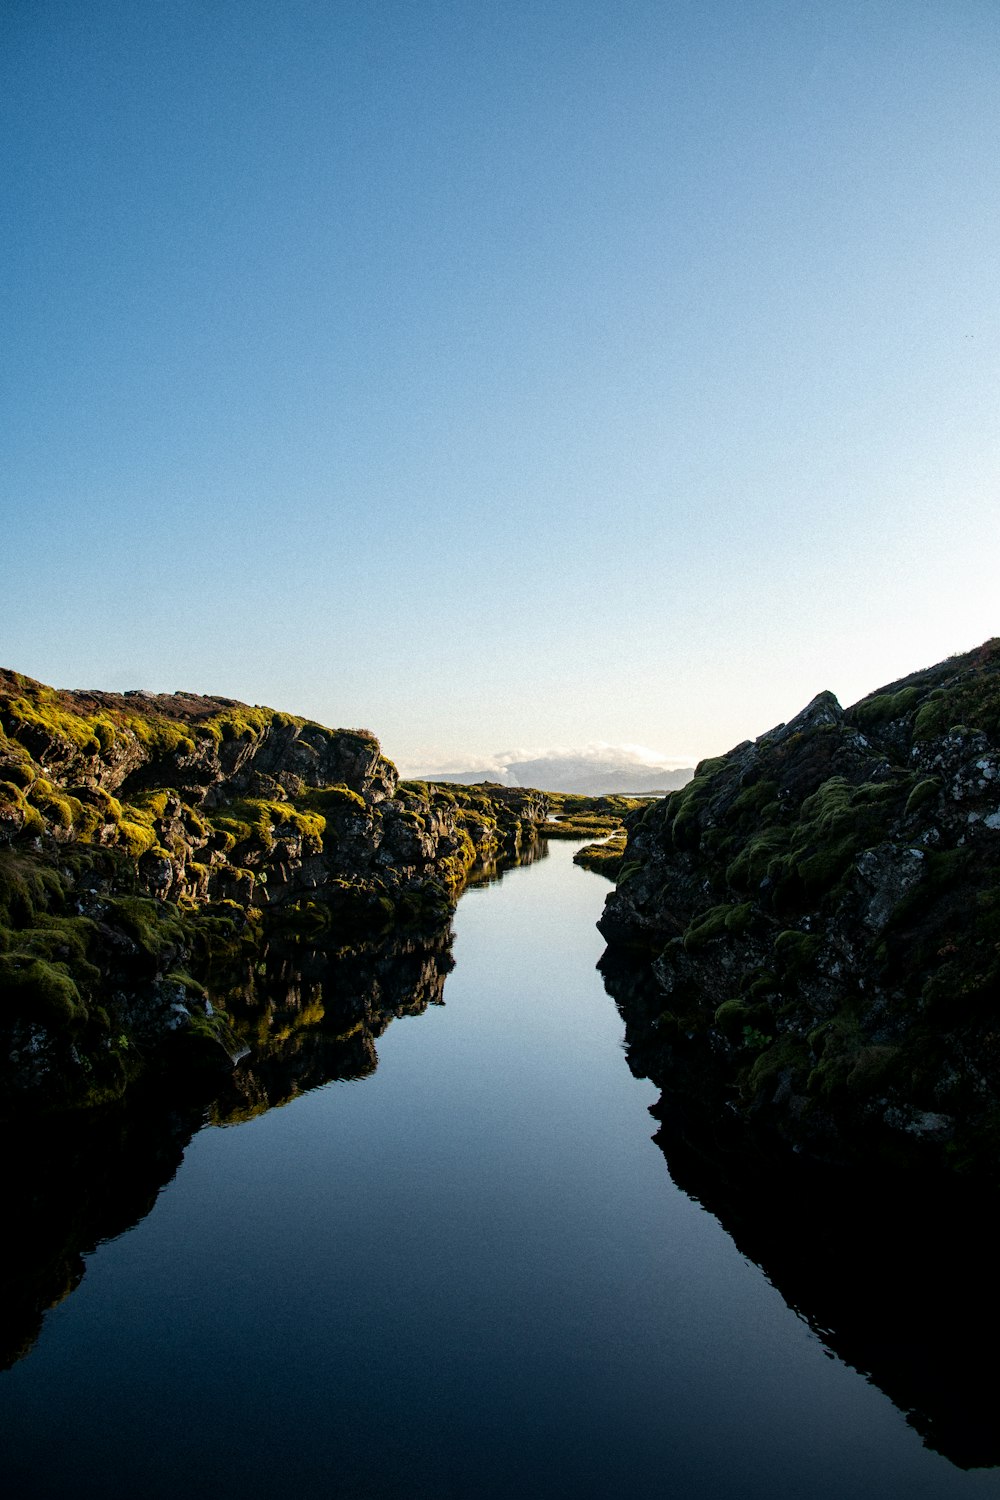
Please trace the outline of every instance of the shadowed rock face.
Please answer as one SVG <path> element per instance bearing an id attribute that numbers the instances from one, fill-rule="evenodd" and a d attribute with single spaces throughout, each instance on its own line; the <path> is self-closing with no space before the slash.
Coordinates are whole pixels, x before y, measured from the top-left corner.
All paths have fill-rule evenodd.
<path id="1" fill-rule="evenodd" d="M 115 1098 L 162 1046 L 233 1056 L 231 1017 L 205 1003 L 207 985 L 218 994 L 221 972 L 238 972 L 246 957 L 272 943 L 322 948 L 328 955 L 406 934 L 421 938 L 446 929 L 458 895 L 475 864 L 518 857 L 549 813 L 546 798 L 532 790 L 401 783 L 370 731 L 333 729 L 275 710 L 186 694 L 158 695 L 60 692 L 11 672 L 0 672 L 0 1092 L 9 1103 L 65 1107 Z"/>
<path id="2" fill-rule="evenodd" d="M 1000 1332 L 995 1263 L 996 1194 L 951 1172 L 885 1171 L 877 1162 L 838 1167 L 787 1150 L 773 1132 L 743 1118 L 730 1106 L 725 1069 L 713 1070 L 697 1052 L 680 1052 L 668 1060 L 656 1033 L 663 995 L 648 966 L 619 953 L 608 953 L 602 963 L 605 984 L 625 1020 L 627 1061 L 635 1076 L 651 1078 L 664 1092 L 650 1111 L 658 1123 L 654 1139 L 677 1186 L 711 1213 L 831 1353 L 869 1378 L 896 1404 L 928 1445 L 962 1468 L 1000 1465 L 996 1382 L 991 1373 Z"/>
<path id="3" fill-rule="evenodd" d="M 599 924 L 612 950 L 638 954 L 655 985 L 646 1043 L 664 1080 L 673 1069 L 701 1074 L 729 1110 L 819 1157 L 860 1162 L 873 1151 L 891 1161 L 923 1160 L 996 1177 L 1000 1147 L 1000 642 L 992 641 L 975 651 L 900 680 L 845 711 L 830 692 L 819 694 L 795 720 L 698 768 L 691 784 L 631 819 L 618 885 Z"/>

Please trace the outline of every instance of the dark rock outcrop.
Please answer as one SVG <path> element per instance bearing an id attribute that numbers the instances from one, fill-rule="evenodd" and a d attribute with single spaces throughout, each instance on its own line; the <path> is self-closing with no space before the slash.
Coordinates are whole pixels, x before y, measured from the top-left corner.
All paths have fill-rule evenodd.
<path id="1" fill-rule="evenodd" d="M 403 784 L 368 730 L 334 730 L 295 716 L 210 696 L 59 692 L 12 672 L 0 672 L 0 1057 L 0 1084 L 7 1101 L 93 1102 L 117 1094 L 151 1054 L 182 1041 L 230 1064 L 240 1049 L 227 1016 L 208 1001 L 205 985 L 218 989 L 218 971 L 273 943 L 319 946 L 328 954 L 378 944 L 390 934 L 432 937 L 445 929 L 458 894 L 477 862 L 519 857 L 549 813 L 544 795 L 521 789 Z"/>
<path id="2" fill-rule="evenodd" d="M 650 1076 L 669 1090 L 690 1088 L 722 1109 L 802 1150 L 835 1161 L 922 1161 L 996 1175 L 1000 1152 L 1000 640 L 899 681 L 844 711 L 831 693 L 821 693 L 793 721 L 698 768 L 690 785 L 631 818 L 619 881 L 600 923 L 616 965 L 624 953 L 655 982 L 642 1044 Z"/>

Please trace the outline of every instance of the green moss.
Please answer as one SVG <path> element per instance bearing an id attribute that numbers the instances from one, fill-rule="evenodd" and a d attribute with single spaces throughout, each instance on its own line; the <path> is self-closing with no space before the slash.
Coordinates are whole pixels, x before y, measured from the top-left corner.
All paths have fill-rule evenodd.
<path id="1" fill-rule="evenodd" d="M 712 908 L 698 918 L 689 926 L 682 939 L 684 950 L 688 952 L 696 951 L 715 938 L 726 935 L 735 936 L 744 931 L 749 923 L 752 913 L 752 903 L 737 904 L 723 903 Z"/>
<path id="2" fill-rule="evenodd" d="M 808 1091 L 828 1102 L 836 1096 L 845 1092 L 863 1096 L 883 1086 L 899 1055 L 898 1046 L 871 1042 L 854 1016 L 842 1013 L 813 1032 L 808 1039 L 817 1060 L 808 1075 L 807 1084 Z"/>
<path id="3" fill-rule="evenodd" d="M 22 694 L 9 696 L 0 707 L 0 715 L 5 731 L 14 739 L 32 735 L 40 741 L 56 743 L 89 756 L 99 753 L 101 746 L 95 730 L 98 722 L 94 717 L 73 713 L 62 706 L 55 691 L 21 677 Z"/>
<path id="4" fill-rule="evenodd" d="M 166 903 L 147 898 L 117 896 L 108 899 L 108 907 L 120 926 L 130 935 L 139 948 L 149 957 L 157 960 L 168 953 L 185 947 L 185 928 L 177 909 Z"/>
<path id="5" fill-rule="evenodd" d="M 914 721 L 913 738 L 918 743 L 942 736 L 950 732 L 981 730 L 994 739 L 1000 734 L 1000 683 L 983 680 L 965 681 L 953 689 L 933 696 L 922 706 Z"/>
<path id="6" fill-rule="evenodd" d="M 777 810 L 778 806 L 778 788 L 776 783 L 769 779 L 762 779 L 746 787 L 733 802 L 728 810 L 727 819 L 740 823 L 752 818 L 758 820 Z"/>
<path id="7" fill-rule="evenodd" d="M 118 841 L 122 847 L 132 858 L 136 859 L 153 850 L 157 843 L 157 836 L 152 827 L 122 817 L 118 824 Z"/>
<path id="8" fill-rule="evenodd" d="M 664 801 L 664 817 L 666 826 L 671 830 L 672 841 L 676 849 L 696 849 L 700 839 L 702 812 L 713 794 L 715 773 L 725 765 L 725 756 L 701 761 L 696 768 L 695 777 L 684 787 L 671 793 Z"/>
<path id="9" fill-rule="evenodd" d="M 50 781 L 43 777 L 38 777 L 31 785 L 27 794 L 28 799 L 50 825 L 69 831 L 74 824 L 74 810 L 79 810 L 80 804 L 56 789 Z"/>
<path id="10" fill-rule="evenodd" d="M 132 799 L 131 808 L 136 812 L 140 812 L 151 821 L 155 819 L 161 819 L 166 813 L 171 794 L 167 789 L 159 789 L 138 794 Z"/>
<path id="11" fill-rule="evenodd" d="M 230 836 L 233 841 L 231 847 L 254 839 L 269 850 L 278 838 L 293 836 L 301 837 L 307 846 L 318 852 L 321 845 L 327 820 L 322 813 L 311 809 L 315 804 L 307 804 L 311 810 L 300 811 L 292 802 L 280 802 L 264 799 L 243 799 L 226 805 L 224 810 L 210 814 L 210 827 Z"/>
<path id="12" fill-rule="evenodd" d="M 253 834 L 254 830 L 252 823 L 225 813 L 213 813 L 210 817 L 210 826 L 223 836 L 225 850 L 230 851 L 237 845 L 248 841 Z"/>
<path id="13" fill-rule="evenodd" d="M 722 1003 L 716 1010 L 714 1016 L 715 1024 L 728 1033 L 741 1029 L 747 1020 L 750 1008 L 743 999 L 733 998 Z"/>
<path id="14" fill-rule="evenodd" d="M 0 989 L 5 1009 L 47 1026 L 75 1026 L 87 1020 L 87 1008 L 65 963 L 49 961 L 29 953 L 16 952 L 0 954 Z"/>
<path id="15" fill-rule="evenodd" d="M 905 814 L 911 815 L 937 796 L 941 790 L 941 780 L 936 777 L 929 777 L 921 780 L 914 786 L 907 799 L 905 807 Z"/>
<path id="16" fill-rule="evenodd" d="M 748 1075 L 747 1084 L 752 1094 L 758 1095 L 773 1089 L 783 1073 L 790 1070 L 797 1080 L 803 1081 L 807 1075 L 808 1053 L 806 1043 L 797 1037 L 786 1034 L 774 1042 L 757 1058 Z"/>
<path id="17" fill-rule="evenodd" d="M 207 993 L 205 986 L 193 978 L 184 968 L 174 968 L 165 976 L 166 980 L 179 985 L 191 996 L 204 999 Z"/>
<path id="18" fill-rule="evenodd" d="M 95 934 L 94 923 L 83 917 L 59 915 L 41 911 L 33 915 L 33 925 L 24 927 L 8 935 L 8 950 L 21 955 L 38 957 L 52 963 L 69 965 L 77 983 L 91 989 L 100 982 L 100 970 L 88 961 L 88 953 Z"/>
<path id="19" fill-rule="evenodd" d="M 144 716 L 129 714 L 123 716 L 123 727 L 127 727 L 139 742 L 145 746 L 155 757 L 170 755 L 190 756 L 194 754 L 196 746 L 191 727 L 166 718 L 155 713 Z"/>
<path id="20" fill-rule="evenodd" d="M 904 718 L 921 698 L 921 689 L 916 686 L 910 686 L 891 694 L 882 694 L 868 698 L 857 705 L 853 711 L 853 718 L 862 730 L 872 730 L 883 727 L 891 721 Z"/>
<path id="21" fill-rule="evenodd" d="M 110 750 L 116 742 L 116 733 L 114 725 L 108 718 L 96 718 L 93 722 L 93 732 L 103 753 Z"/>
<path id="22" fill-rule="evenodd" d="M 63 905 L 65 898 L 65 884 L 59 872 L 36 857 L 13 849 L 0 850 L 0 921 L 7 925 L 20 926 L 31 925 L 38 914 Z"/>
<path id="23" fill-rule="evenodd" d="M 622 863 L 626 840 L 626 836 L 623 830 L 619 835 L 604 843 L 587 845 L 576 851 L 573 856 L 574 863 L 601 875 L 613 881 L 617 879 L 622 868 Z"/>
<path id="24" fill-rule="evenodd" d="M 619 818 L 611 816 L 599 816 L 579 814 L 574 816 L 565 818 L 557 822 L 549 821 L 541 825 L 538 831 L 544 837 L 564 838 L 568 839 L 606 834 L 613 832 L 621 826 Z"/>
<path id="25" fill-rule="evenodd" d="M 884 840 L 892 814 L 898 809 L 902 795 L 912 789 L 914 777 L 905 775 L 898 779 L 852 786 L 841 776 L 831 777 L 803 801 L 798 822 L 791 840 L 791 866 L 801 883 L 807 898 L 815 898 L 835 885 L 859 853 Z"/>
<path id="26" fill-rule="evenodd" d="M 787 849 L 789 841 L 789 830 L 784 827 L 777 826 L 766 828 L 748 839 L 738 854 L 725 869 L 725 880 L 728 885 L 737 891 L 756 892 L 765 878 L 769 876 L 774 879 L 777 872 L 785 870 L 781 858 Z"/>
<path id="27" fill-rule="evenodd" d="M 741 977 L 741 988 L 744 998 L 750 1003 L 761 1001 L 774 994 L 778 984 L 776 972 L 772 968 L 758 967 L 753 969 L 745 971 Z"/>
<path id="28" fill-rule="evenodd" d="M 0 771 L 4 784 L 8 785 L 12 784 L 18 789 L 23 791 L 30 786 L 39 773 L 27 753 L 13 742 L 9 742 Z"/>
<path id="29" fill-rule="evenodd" d="M 804 971 L 812 964 L 822 944 L 821 935 L 808 934 L 792 929 L 786 929 L 778 934 L 774 941 L 773 952 L 778 967 L 785 976 L 796 975 Z"/>
<path id="30" fill-rule="evenodd" d="M 11 818 L 22 836 L 32 837 L 44 831 L 45 827 L 44 821 L 39 811 L 29 803 L 22 788 L 9 781 L 0 781 L 0 809 L 5 809 L 7 817 Z"/>

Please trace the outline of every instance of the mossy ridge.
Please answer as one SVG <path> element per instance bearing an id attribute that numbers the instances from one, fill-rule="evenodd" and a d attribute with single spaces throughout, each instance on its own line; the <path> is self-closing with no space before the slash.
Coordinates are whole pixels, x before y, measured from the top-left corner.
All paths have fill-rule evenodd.
<path id="1" fill-rule="evenodd" d="M 620 878 L 626 842 L 626 832 L 622 830 L 602 842 L 589 844 L 573 853 L 573 862 L 581 867 L 603 876 L 613 882 Z"/>
<path id="2" fill-rule="evenodd" d="M 112 1097 L 147 1064 L 157 1027 L 177 1025 L 193 1046 L 220 1040 L 230 1021 L 205 1012 L 200 988 L 225 984 L 225 975 L 269 941 L 291 949 L 318 944 L 330 953 L 359 952 L 398 933 L 417 944 L 446 928 L 457 898 L 477 864 L 516 854 L 548 813 L 541 794 L 496 787 L 448 788 L 417 784 L 401 787 L 370 730 L 329 731 L 309 720 L 227 702 L 161 695 L 62 694 L 7 674 L 0 675 L 0 702 L 20 704 L 0 730 L 0 878 L 6 866 L 10 896 L 0 928 L 0 947 L 24 1024 L 42 1030 L 64 1084 L 64 1103 Z M 37 754 L 10 733 L 13 727 L 32 737 Z M 324 767 L 340 773 L 323 780 Z"/>
<path id="3" fill-rule="evenodd" d="M 83 715 L 69 711 L 61 704 L 59 695 L 56 691 L 19 674 L 5 673 L 4 677 L 13 690 L 0 694 L 0 724 L 8 737 L 23 744 L 30 753 L 36 747 L 43 750 L 53 745 L 71 747 L 85 756 L 97 756 L 115 741 L 115 726 L 107 715 Z M 0 677 L 0 690 L 6 684 Z"/>
<path id="4" fill-rule="evenodd" d="M 102 712 L 80 712 L 69 706 L 71 696 L 19 675 L 5 672 L 0 678 L 0 723 L 9 737 L 17 741 L 34 756 L 62 762 L 70 758 L 95 761 L 115 747 L 124 738 L 130 737 L 145 747 L 163 753 L 175 752 L 194 753 L 194 739 L 183 727 L 155 711 L 140 713 L 130 708 L 112 708 Z M 3 687 L 13 681 L 19 691 L 3 692 Z"/>
<path id="5" fill-rule="evenodd" d="M 517 855 L 528 837 L 533 839 L 545 821 L 552 803 L 550 795 L 530 788 L 513 788 L 487 782 L 471 785 L 407 781 L 400 784 L 397 795 L 417 813 L 423 827 L 427 827 L 427 817 L 452 819 L 455 830 L 463 831 L 471 843 L 474 860 L 484 861 Z M 468 851 L 464 846 L 451 857 L 463 860 Z"/>
<path id="6" fill-rule="evenodd" d="M 628 842 L 602 927 L 611 942 L 654 951 L 657 975 L 680 1027 L 673 1037 L 699 1039 L 725 1067 L 742 1117 L 763 1121 L 801 1147 L 834 1156 L 871 1152 L 893 1162 L 929 1160 L 994 1173 L 1000 1149 L 1000 1037 L 995 1022 L 1000 986 L 1000 642 L 996 641 L 889 686 L 844 712 L 830 694 L 820 695 L 798 719 L 697 769 L 694 781 L 629 823 Z M 730 912 L 746 909 L 730 931 Z"/>

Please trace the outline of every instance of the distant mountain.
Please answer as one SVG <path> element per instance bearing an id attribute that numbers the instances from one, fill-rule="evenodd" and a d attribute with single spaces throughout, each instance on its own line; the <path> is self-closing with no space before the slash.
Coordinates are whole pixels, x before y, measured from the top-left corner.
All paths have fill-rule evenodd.
<path id="1" fill-rule="evenodd" d="M 577 750 L 560 748 L 535 752 L 506 752 L 477 767 L 445 770 L 423 769 L 413 774 L 423 780 L 456 783 L 469 785 L 487 780 L 509 786 L 533 787 L 544 791 L 573 793 L 596 796 L 615 793 L 640 795 L 672 790 L 686 785 L 694 769 L 656 758 L 651 752 L 628 746 L 599 745 Z"/>
<path id="2" fill-rule="evenodd" d="M 632 762 L 597 764 L 581 758 L 557 758 L 553 757 L 516 762 L 507 767 L 516 785 L 544 790 L 596 795 L 619 793 L 643 794 L 673 790 L 687 784 L 693 776 L 693 767 L 646 766 Z"/>

